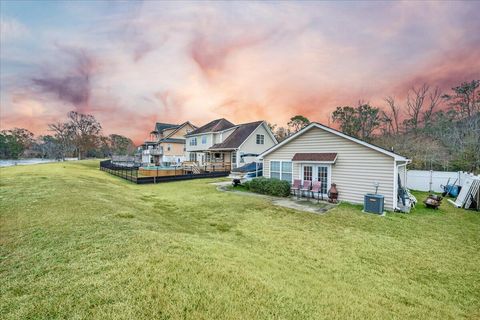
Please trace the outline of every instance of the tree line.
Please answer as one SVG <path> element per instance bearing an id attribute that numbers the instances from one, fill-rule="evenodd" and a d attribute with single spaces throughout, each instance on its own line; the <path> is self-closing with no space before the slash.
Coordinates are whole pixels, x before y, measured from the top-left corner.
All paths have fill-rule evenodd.
<path id="1" fill-rule="evenodd" d="M 0 131 L 0 159 L 17 159 L 20 157 L 35 157 L 64 160 L 67 157 L 77 157 L 81 159 L 88 157 L 108 157 L 114 155 L 122 155 L 133 154 L 135 150 L 135 146 L 132 140 L 124 136 L 117 134 L 111 134 L 107 136 L 102 135 L 102 128 L 100 123 L 91 115 L 79 113 L 75 111 L 72 111 L 67 114 L 67 121 L 49 124 L 48 129 L 52 134 L 42 135 L 35 138 L 33 133 L 26 129 L 22 128 L 17 128 Z"/>
<path id="2" fill-rule="evenodd" d="M 480 172 L 480 80 L 473 80 L 461 84 L 451 89 L 450 93 L 442 93 L 439 87 L 431 87 L 426 84 L 409 89 L 405 101 L 399 101 L 391 96 L 384 97 L 384 106 L 376 107 L 365 101 L 359 101 L 356 106 L 339 106 L 332 113 L 331 120 L 345 134 L 364 140 L 413 159 L 409 169 L 440 170 L 463 170 L 473 172 Z M 280 141 L 308 125 L 310 121 L 304 116 L 298 115 L 291 118 L 286 127 L 279 127 L 275 124 L 269 124 L 276 137 Z"/>
<path id="3" fill-rule="evenodd" d="M 447 93 L 442 93 L 438 87 L 431 87 L 426 84 L 409 89 L 403 102 L 391 96 L 385 96 L 383 106 L 373 106 L 368 102 L 360 101 L 354 106 L 339 106 L 332 112 L 331 121 L 345 134 L 367 141 L 412 159 L 410 169 L 480 171 L 480 80 L 473 80 L 454 87 Z M 83 157 L 105 157 L 117 154 L 124 155 L 133 153 L 136 147 L 129 138 L 116 134 L 103 137 L 101 124 L 91 115 L 70 111 L 67 116 L 67 121 L 49 124 L 49 130 L 52 134 L 35 137 L 29 130 L 20 128 L 0 131 L 0 159 L 15 159 L 21 156 L 33 156 L 62 159 L 69 156 Z M 296 115 L 285 126 L 269 125 L 279 142 L 310 124 L 309 119 L 301 115 Z"/>

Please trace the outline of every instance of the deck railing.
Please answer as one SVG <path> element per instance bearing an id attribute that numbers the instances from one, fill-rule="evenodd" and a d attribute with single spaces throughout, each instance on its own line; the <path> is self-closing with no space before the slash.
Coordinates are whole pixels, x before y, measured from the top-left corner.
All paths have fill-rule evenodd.
<path id="1" fill-rule="evenodd" d="M 139 167 L 137 166 L 123 166 L 115 164 L 110 160 L 105 160 L 100 162 L 100 170 L 105 171 L 109 173 L 120 177 L 133 182 L 138 183 L 138 171 Z"/>
<path id="2" fill-rule="evenodd" d="M 182 167 L 173 167 L 170 169 L 161 168 L 153 169 L 144 169 L 138 166 L 129 167 L 116 165 L 111 162 L 111 160 L 100 161 L 100 170 L 104 171 L 138 184 L 158 183 L 163 182 L 185 180 L 201 178 L 211 178 L 228 176 L 230 172 L 230 167 L 225 165 L 221 166 L 197 166 L 197 170 L 190 169 Z"/>
<path id="3" fill-rule="evenodd" d="M 202 165 L 198 164 L 198 162 L 190 161 L 187 161 L 183 162 L 181 167 L 188 172 L 192 172 L 196 174 L 204 173 L 217 172 L 230 172 L 232 167 L 231 168 L 231 163 L 223 162 L 208 162 Z"/>

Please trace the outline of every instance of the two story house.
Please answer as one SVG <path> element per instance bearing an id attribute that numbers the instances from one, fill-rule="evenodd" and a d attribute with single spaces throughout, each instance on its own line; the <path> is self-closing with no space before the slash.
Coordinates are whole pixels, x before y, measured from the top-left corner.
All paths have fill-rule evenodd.
<path id="1" fill-rule="evenodd" d="M 140 148 L 142 159 L 142 163 L 145 165 L 163 165 L 168 166 L 174 164 L 178 164 L 186 160 L 185 139 L 185 135 L 196 129 L 197 128 L 188 121 L 179 125 L 175 124 L 161 123 L 156 123 L 155 128 L 150 134 L 150 139 L 144 142 Z"/>
<path id="2" fill-rule="evenodd" d="M 192 131 L 186 135 L 186 143 L 187 159 L 192 162 L 196 163 L 200 166 L 213 166 L 227 170 L 238 167 L 255 160 L 258 155 L 277 144 L 276 139 L 265 121 L 259 121 L 236 125 L 223 118 L 214 120 Z"/>

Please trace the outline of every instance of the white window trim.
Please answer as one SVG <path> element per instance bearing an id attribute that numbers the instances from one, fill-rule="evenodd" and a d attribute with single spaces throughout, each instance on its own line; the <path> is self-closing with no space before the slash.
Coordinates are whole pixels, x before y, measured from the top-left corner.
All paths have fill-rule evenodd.
<path id="1" fill-rule="evenodd" d="M 207 135 L 203 135 L 201 138 L 201 144 L 207 144 L 208 137 L 207 136 Z"/>
<path id="2" fill-rule="evenodd" d="M 255 134 L 256 134 L 259 127 L 263 126 L 266 131 L 272 140 L 274 146 L 278 144 L 278 142 L 270 129 L 265 121 L 264 121 L 244 140 L 238 148 L 241 149 L 244 144 Z M 267 150 L 269 150 L 268 148 Z M 265 150 L 264 152 L 266 152 Z"/>
<path id="3" fill-rule="evenodd" d="M 237 150 L 235 150 L 231 152 L 231 162 L 235 169 L 236 168 L 238 167 L 238 155 Z M 233 160 L 235 154 L 235 163 Z"/>
<path id="4" fill-rule="evenodd" d="M 280 180 L 283 180 L 282 177 L 283 177 L 282 163 L 284 162 L 288 162 L 291 163 L 291 168 L 292 168 L 290 173 L 291 177 L 290 182 L 291 184 L 293 181 L 293 167 L 294 163 L 290 160 L 270 160 L 269 165 L 269 176 L 271 179 L 271 162 L 279 162 L 280 164 L 280 172 L 279 170 L 280 176 Z M 286 180 L 284 180 L 284 181 L 288 181 Z M 275 172 L 277 172 L 276 170 Z"/>
<path id="5" fill-rule="evenodd" d="M 265 135 L 263 134 L 257 133 L 256 136 L 256 144 L 259 145 L 264 145 L 265 143 Z M 260 140 L 261 143 L 259 143 L 259 140 Z M 258 138 L 262 138 L 260 139 Z"/>
<path id="6" fill-rule="evenodd" d="M 308 161 L 300 160 L 298 161 L 292 161 L 292 163 L 301 164 L 299 165 L 306 164 L 310 164 L 314 165 L 318 164 L 319 165 L 334 164 L 335 162 L 335 160 L 331 161 Z"/>
<path id="7" fill-rule="evenodd" d="M 192 137 L 191 139 L 190 137 L 189 146 L 197 146 L 197 139 L 196 137 Z"/>
<path id="8" fill-rule="evenodd" d="M 327 187 L 326 189 L 327 193 L 323 194 L 324 196 L 328 194 L 328 190 L 331 188 L 332 178 L 332 168 L 331 164 L 322 163 L 318 162 L 312 163 L 314 162 L 303 162 L 301 163 L 300 164 L 300 175 L 302 183 L 303 183 L 304 179 L 304 167 L 307 166 L 311 166 L 312 168 L 312 179 L 313 179 L 312 183 L 316 181 L 318 181 L 318 168 L 319 166 L 326 167 L 328 168 L 327 179 Z"/>

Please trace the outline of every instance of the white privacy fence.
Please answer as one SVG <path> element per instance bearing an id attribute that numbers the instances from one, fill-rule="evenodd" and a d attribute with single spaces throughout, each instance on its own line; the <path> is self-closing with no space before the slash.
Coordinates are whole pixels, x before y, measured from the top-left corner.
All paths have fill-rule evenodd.
<path id="1" fill-rule="evenodd" d="M 446 185 L 449 178 L 450 178 L 449 184 L 453 184 L 456 180 L 456 185 L 462 186 L 465 181 L 467 177 L 473 177 L 473 174 L 460 171 L 456 172 L 436 171 L 420 170 L 407 170 L 407 180 L 406 184 L 408 189 L 423 191 L 428 191 L 443 192 L 443 189 L 439 186 Z"/>

